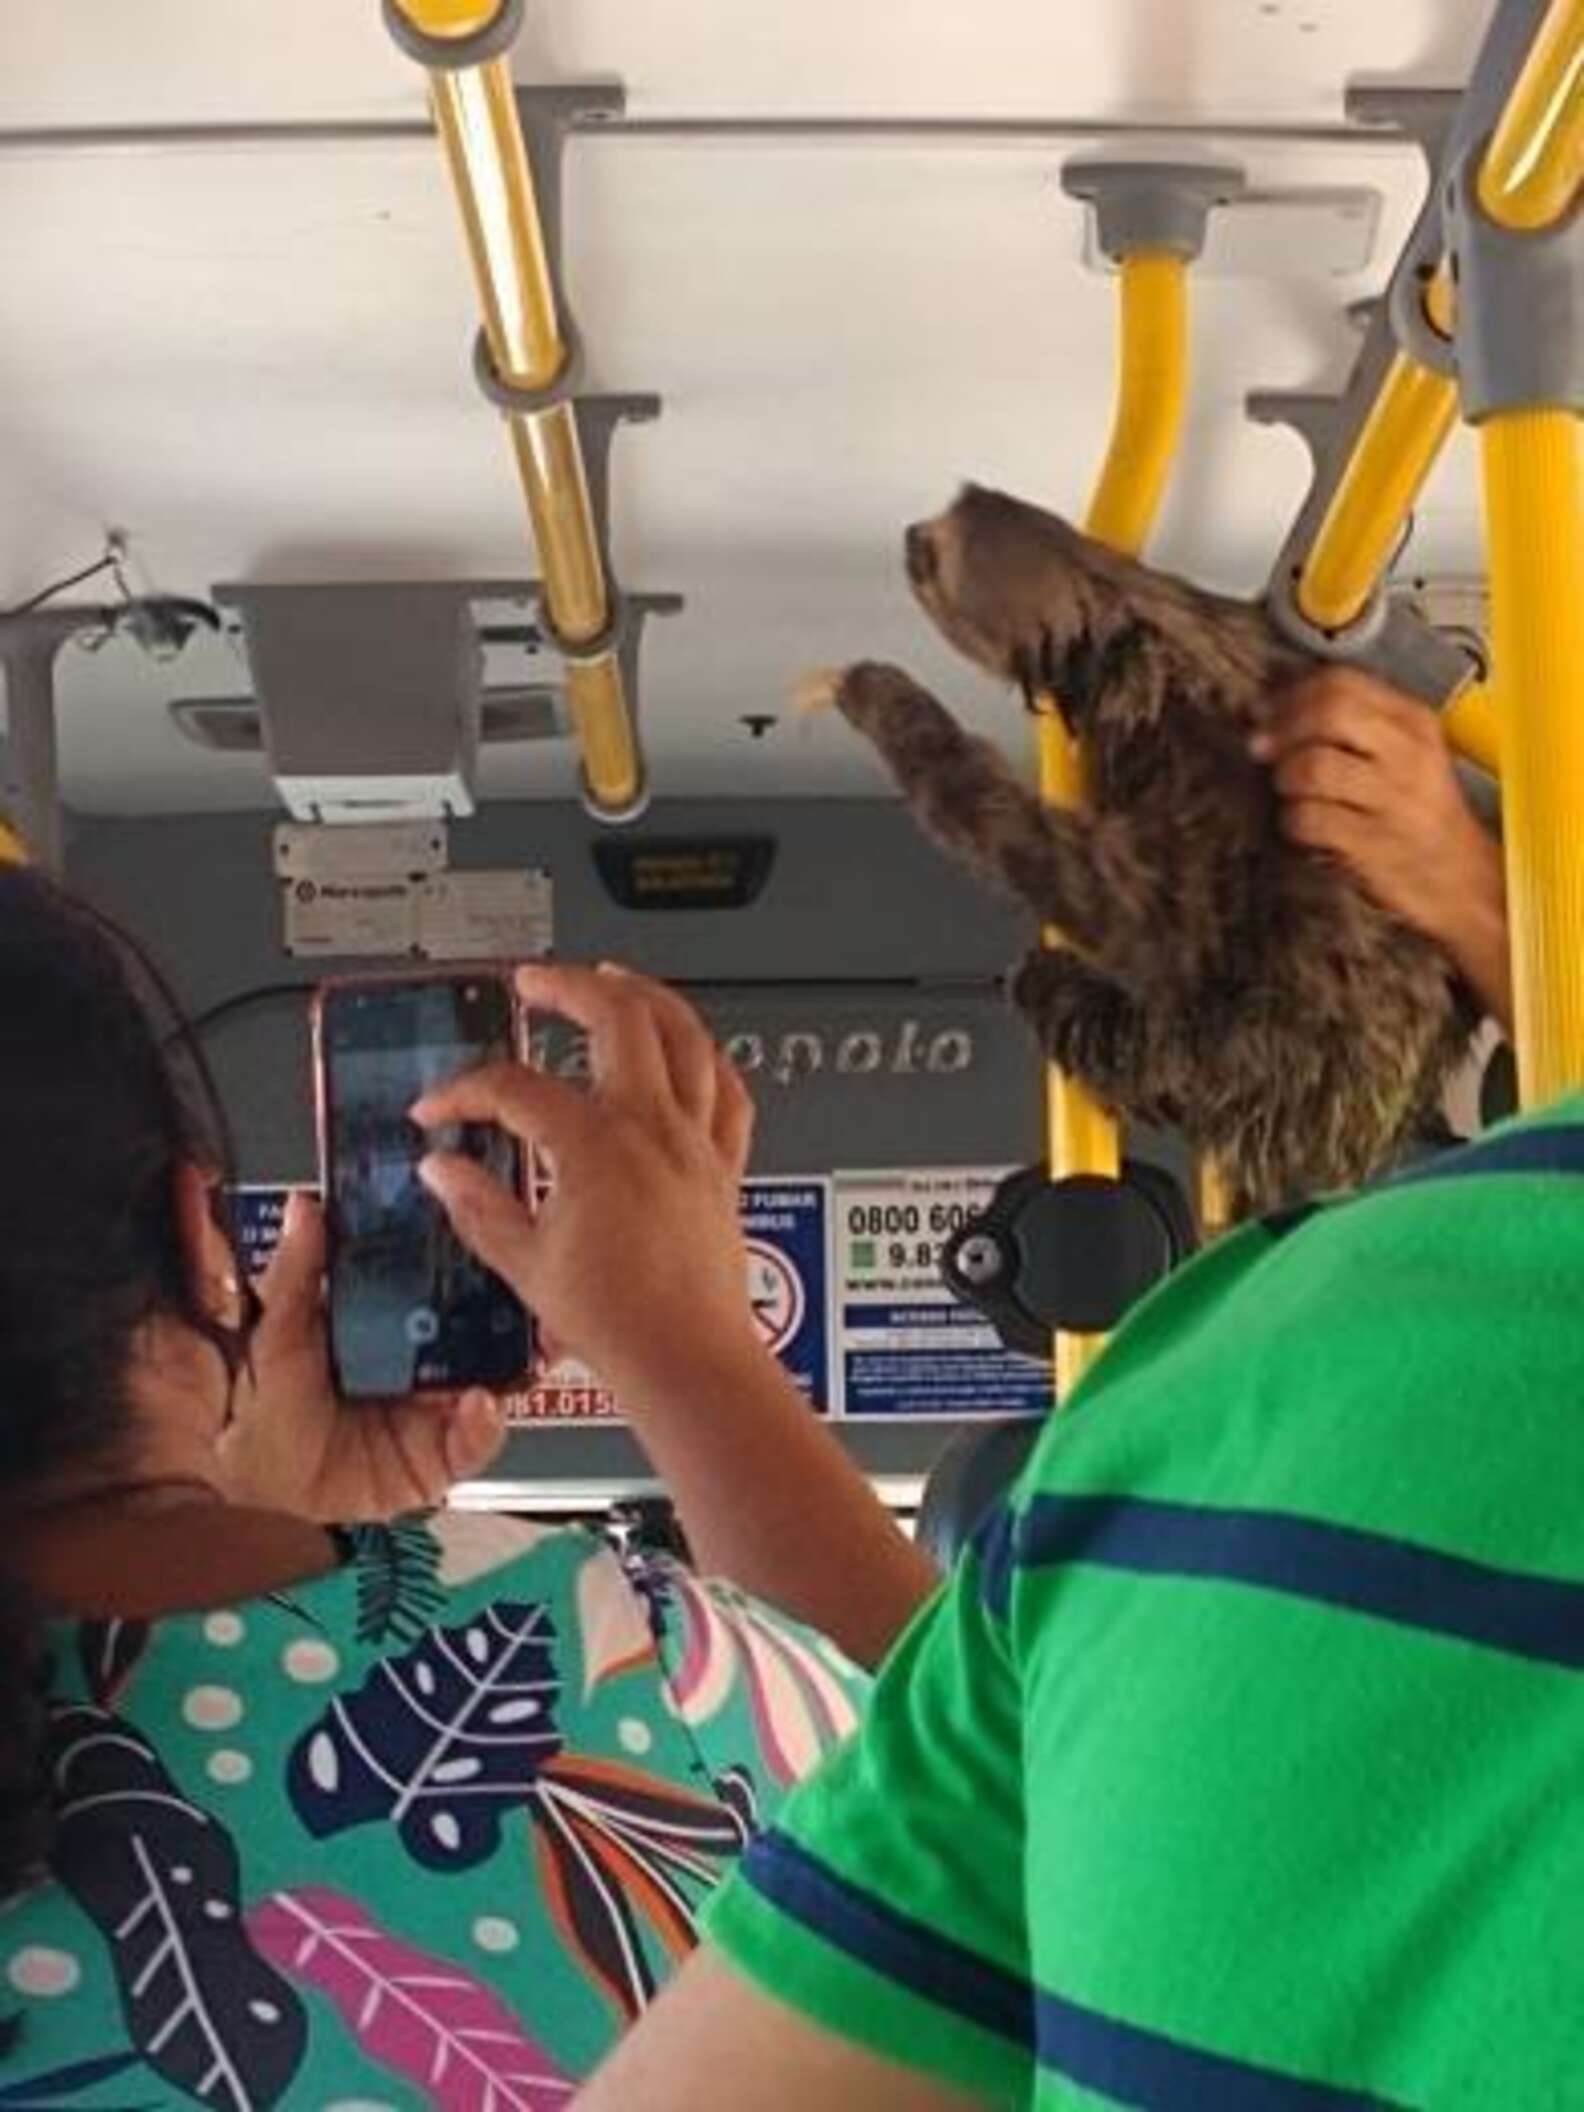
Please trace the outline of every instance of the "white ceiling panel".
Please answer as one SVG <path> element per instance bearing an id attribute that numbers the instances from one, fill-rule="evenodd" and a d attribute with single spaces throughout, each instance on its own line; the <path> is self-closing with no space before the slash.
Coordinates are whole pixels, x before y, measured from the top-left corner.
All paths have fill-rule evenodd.
<path id="1" fill-rule="evenodd" d="M 1341 83 L 1352 72 L 1457 79 L 1466 69 L 1490 10 L 1482 0 L 1160 0 L 993 0 L 974 8 L 930 0 L 807 0 L 797 7 L 744 7 L 739 0 L 529 0 L 520 69 L 525 78 L 584 74 L 625 80 L 635 114 L 653 118 L 707 115 L 1075 115 L 1093 120 L 1330 121 L 1341 116 Z M 11 127 L 385 117 L 420 105 L 411 69 L 384 35 L 377 0 L 6 0 L 0 40 L 0 124 Z"/>

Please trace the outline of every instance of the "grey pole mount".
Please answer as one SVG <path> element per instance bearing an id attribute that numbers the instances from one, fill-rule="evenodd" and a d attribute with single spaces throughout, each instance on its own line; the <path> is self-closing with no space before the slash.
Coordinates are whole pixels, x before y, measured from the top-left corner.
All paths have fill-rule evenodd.
<path id="1" fill-rule="evenodd" d="M 398 0 L 382 0 L 385 25 L 394 42 L 409 57 L 430 71 L 460 71 L 483 65 L 510 53 L 520 35 L 525 19 L 525 0 L 501 0 L 493 17 L 478 30 L 465 37 L 441 37 L 422 30 L 413 23 Z"/>
<path id="2" fill-rule="evenodd" d="M 1238 164 L 1168 160 L 1087 158 L 1067 161 L 1060 174 L 1064 191 L 1093 207 L 1100 248 L 1114 262 L 1139 253 L 1164 253 L 1192 263 L 1203 253 L 1210 214 L 1216 207 L 1234 202 L 1246 190 L 1246 174 Z"/>
<path id="3" fill-rule="evenodd" d="M 0 616 L 0 668 L 3 672 L 7 714 L 7 738 L 0 752 L 0 789 L 28 853 L 44 870 L 58 875 L 63 869 L 67 821 L 60 800 L 55 680 L 55 665 L 62 647 L 72 638 L 113 627 L 119 612 L 108 607 L 67 607 Z"/>
<path id="4" fill-rule="evenodd" d="M 1530 385 L 1566 385 L 1584 357 L 1578 274 L 1561 256 L 1569 238 L 1561 232 L 1541 262 L 1494 269 L 1478 322 L 1464 317 L 1474 303 L 1468 291 L 1459 303 L 1458 345 L 1440 334 L 1426 315 L 1426 290 L 1450 252 L 1456 276 L 1467 275 L 1458 243 L 1477 154 L 1505 105 L 1542 21 L 1547 0 L 1500 0 L 1467 90 L 1430 90 L 1356 85 L 1347 91 L 1347 114 L 1357 122 L 1396 131 L 1417 145 L 1429 171 L 1428 193 L 1341 395 L 1325 398 L 1308 392 L 1260 391 L 1248 397 L 1248 414 L 1258 422 L 1289 425 L 1310 449 L 1313 471 L 1309 494 L 1275 562 L 1266 596 L 1272 619 L 1293 642 L 1316 656 L 1367 666 L 1440 710 L 1453 700 L 1476 672 L 1467 652 L 1418 618 L 1384 580 L 1361 617 L 1341 631 L 1326 632 L 1307 622 L 1297 604 L 1297 583 L 1366 419 L 1399 350 L 1436 372 L 1451 374 L 1472 357 L 1476 373 L 1509 359 Z M 1552 350 L 1544 351 L 1532 320 L 1536 309 L 1550 316 Z M 1482 331 L 1502 341 L 1490 354 L 1459 349 Z M 1514 277 L 1528 271 L 1523 294 L 1514 296 Z M 1473 382 L 1474 400 L 1484 400 L 1480 382 Z"/>
<path id="5" fill-rule="evenodd" d="M 1508 228 L 1486 215 L 1478 195 L 1479 178 L 1493 131 L 1541 22 L 1540 0 L 1502 0 L 1475 71 L 1474 83 L 1441 185 L 1440 202 L 1448 260 L 1458 295 L 1455 334 L 1449 352 L 1466 420 L 1477 425 L 1496 413 L 1550 408 L 1584 415 L 1584 189 L 1575 194 L 1571 209 L 1552 226 L 1530 230 Z"/>
<path id="6" fill-rule="evenodd" d="M 1428 166 L 1432 191 L 1384 297 L 1355 313 L 1365 333 L 1346 385 L 1339 393 L 1283 390 L 1253 391 L 1246 399 L 1247 414 L 1257 424 L 1286 426 L 1301 437 L 1311 457 L 1311 481 L 1305 500 L 1274 561 L 1265 604 L 1278 629 L 1297 646 L 1319 658 L 1364 666 L 1440 710 L 1466 685 L 1474 670 L 1467 653 L 1423 621 L 1384 581 L 1354 624 L 1333 633 L 1309 623 L 1297 604 L 1297 584 L 1366 420 L 1399 349 L 1394 320 L 1405 286 L 1421 310 L 1425 284 L 1441 258 L 1434 183 L 1463 99 L 1457 91 L 1373 88 L 1349 90 L 1347 111 L 1356 121 L 1394 128 L 1417 144 Z M 1430 249 L 1435 255 L 1426 272 L 1423 260 Z"/>

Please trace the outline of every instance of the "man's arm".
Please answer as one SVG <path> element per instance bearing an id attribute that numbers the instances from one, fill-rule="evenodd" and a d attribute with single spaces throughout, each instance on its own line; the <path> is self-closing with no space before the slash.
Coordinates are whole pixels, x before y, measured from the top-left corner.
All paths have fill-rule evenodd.
<path id="1" fill-rule="evenodd" d="M 1475 817 L 1462 791 L 1438 718 L 1430 709 L 1358 670 L 1339 668 L 1322 672 L 1294 689 L 1253 744 L 1255 755 L 1271 764 L 1290 839 L 1341 856 L 1381 905 L 1441 945 L 1490 1014 L 1510 1030 L 1513 1009 L 1502 848 Z"/>
<path id="2" fill-rule="evenodd" d="M 814 2112 L 972 2112 L 986 2100 L 965 2096 L 872 2054 L 825 2031 L 760 1992 L 706 1944 L 575 2101 L 571 2112 Z"/>

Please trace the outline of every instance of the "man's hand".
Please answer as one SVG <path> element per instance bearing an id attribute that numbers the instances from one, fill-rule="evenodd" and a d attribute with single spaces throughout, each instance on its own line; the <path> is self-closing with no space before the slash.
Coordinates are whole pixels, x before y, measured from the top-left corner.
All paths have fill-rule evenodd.
<path id="1" fill-rule="evenodd" d="M 1497 1019 L 1510 1020 L 1511 1000 L 1502 852 L 1464 799 L 1438 718 L 1430 709 L 1358 670 L 1336 668 L 1310 677 L 1281 700 L 1271 725 L 1251 743 L 1255 757 L 1270 763 L 1290 840 L 1341 857 L 1381 906 L 1441 945 Z"/>
<path id="2" fill-rule="evenodd" d="M 287 1513 L 320 1524 L 381 1522 L 439 1504 L 453 1484 L 479 1475 L 496 1456 L 504 1437 L 503 1410 L 487 1392 L 395 1402 L 346 1404 L 336 1397 L 329 1364 L 323 1297 L 325 1251 L 323 1216 L 317 1204 L 299 1194 L 292 1198 L 278 1248 L 259 1287 L 263 1316 L 253 1336 L 249 1364 L 238 1376 L 232 1422 L 218 1444 L 223 1490 L 229 1500 L 256 1510 Z"/>
<path id="3" fill-rule="evenodd" d="M 587 1092 L 512 1064 L 476 1071 L 425 1097 L 411 1112 L 423 1127 L 487 1121 L 507 1130 L 544 1162 L 554 1185 L 537 1214 L 469 1160 L 440 1153 L 425 1161 L 420 1175 L 445 1207 L 461 1240 L 515 1289 L 549 1336 L 616 1390 L 640 1400 L 671 1365 L 732 1350 L 760 1354 L 749 1305 L 739 1194 L 752 1134 L 753 1106 L 744 1085 L 693 1011 L 671 991 L 620 970 L 563 968 L 521 970 L 519 990 L 530 1006 L 573 1020 L 588 1032 L 593 1083 Z"/>

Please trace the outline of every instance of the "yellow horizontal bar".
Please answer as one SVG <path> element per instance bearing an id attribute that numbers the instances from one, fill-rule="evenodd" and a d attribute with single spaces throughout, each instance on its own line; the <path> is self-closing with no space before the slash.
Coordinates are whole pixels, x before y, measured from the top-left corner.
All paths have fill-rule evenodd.
<path id="1" fill-rule="evenodd" d="M 1297 603 L 1305 620 L 1327 631 L 1343 630 L 1362 615 L 1397 549 L 1417 499 L 1456 422 L 1459 408 L 1456 380 L 1426 368 L 1401 351 L 1394 358 L 1327 511 L 1297 585 Z"/>
<path id="2" fill-rule="evenodd" d="M 1120 348 L 1118 389 L 1110 445 L 1085 524 L 1091 536 L 1132 556 L 1142 549 L 1162 502 L 1180 438 L 1188 388 L 1188 269 L 1179 257 L 1142 253 L 1124 260 L 1120 274 Z M 1117 1125 L 1078 1082 L 1051 1066 L 1046 1076 L 1050 1167 L 1054 1179 L 1086 1174 L 1115 1179 L 1121 1170 L 1121 1142 Z M 1072 739 L 1052 699 L 1046 699 L 1036 722 L 1041 795 L 1048 805 L 1082 805 L 1087 795 L 1087 766 L 1081 746 Z M 1057 1401 L 1067 1399 L 1104 1347 L 1104 1337 L 1063 1333 L 1056 1341 Z M 1050 933 L 1046 943 L 1060 943 L 1060 934 Z"/>
<path id="3" fill-rule="evenodd" d="M 1584 1084 L 1584 736 L 1584 440 L 1579 419 L 1567 410 L 1531 410 L 1494 414 L 1481 426 L 1491 581 L 1493 671 L 1505 718 L 1502 779 L 1520 1088 L 1525 1105 L 1541 1105 Z"/>
<path id="4" fill-rule="evenodd" d="M 1501 772 L 1501 720 L 1492 692 L 1487 684 L 1470 684 L 1443 710 L 1441 723 L 1448 742 L 1458 755 L 1495 776 Z"/>
<path id="5" fill-rule="evenodd" d="M 595 530 L 579 431 L 572 405 L 564 404 L 542 413 L 512 417 L 509 423 L 533 527 L 550 615 L 559 636 L 570 644 L 586 644 L 605 629 L 609 614 L 609 596 Z"/>
<path id="6" fill-rule="evenodd" d="M 1533 231 L 1555 225 L 1568 213 L 1584 185 L 1584 0 L 1552 0 L 1487 152 L 1478 181 L 1479 205 L 1492 220 L 1512 230 Z"/>
<path id="7" fill-rule="evenodd" d="M 396 0 L 401 12 L 419 33 L 445 40 L 459 40 L 478 34 L 490 26 L 500 13 L 500 0 Z"/>
<path id="8" fill-rule="evenodd" d="M 462 212 L 482 306 L 486 336 L 498 375 L 510 384 L 532 390 L 549 386 L 562 371 L 566 356 L 537 198 L 517 107 L 509 62 L 502 58 L 482 67 L 432 74 L 431 82 L 436 119 Z"/>
<path id="9" fill-rule="evenodd" d="M 615 815 L 632 809 L 642 790 L 642 768 L 618 662 L 613 654 L 591 663 L 573 664 L 568 671 L 568 697 L 574 727 L 580 743 L 588 791 L 595 806 Z"/>

